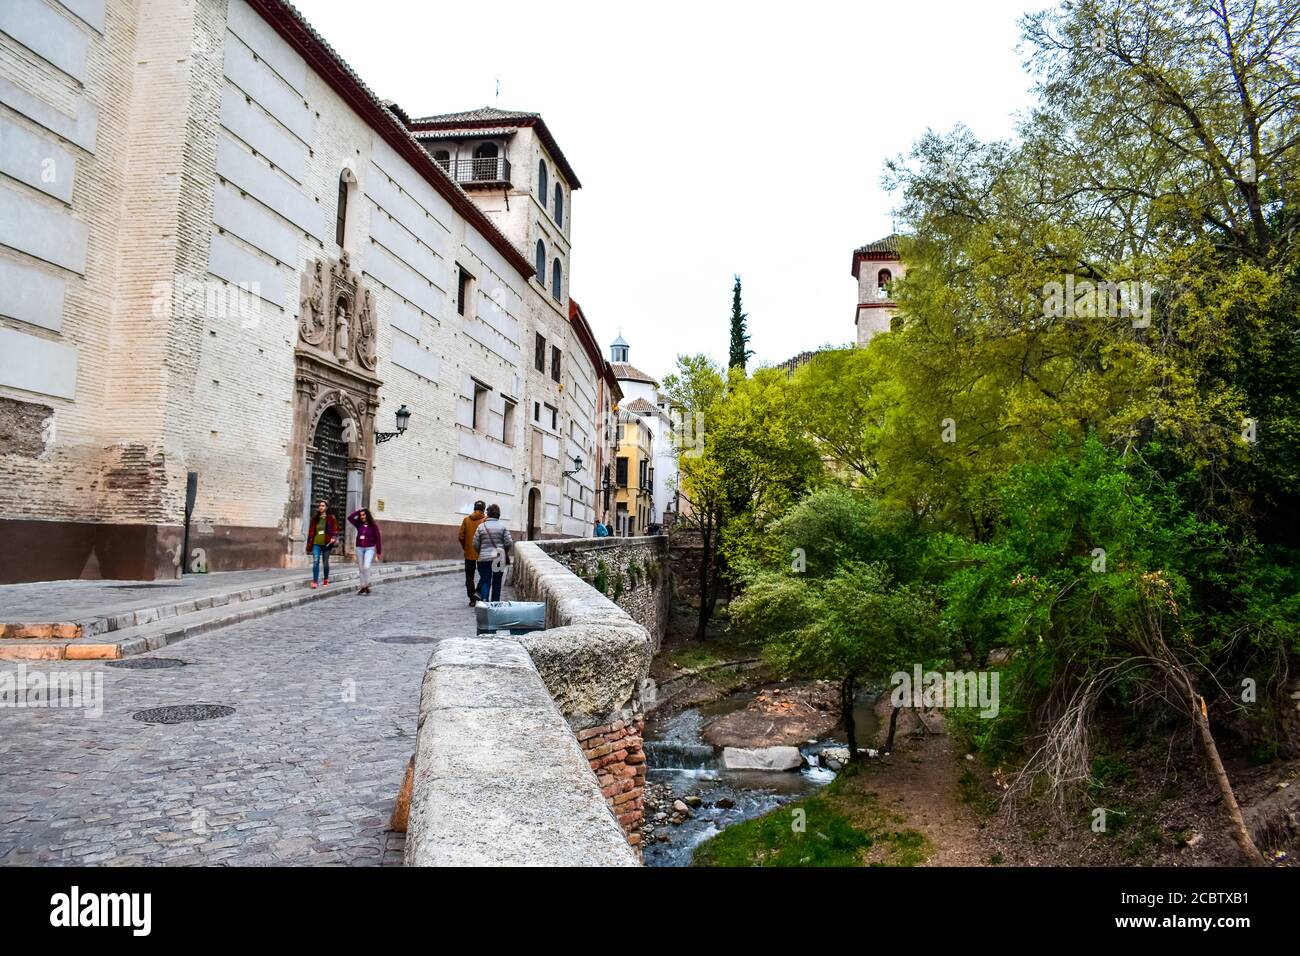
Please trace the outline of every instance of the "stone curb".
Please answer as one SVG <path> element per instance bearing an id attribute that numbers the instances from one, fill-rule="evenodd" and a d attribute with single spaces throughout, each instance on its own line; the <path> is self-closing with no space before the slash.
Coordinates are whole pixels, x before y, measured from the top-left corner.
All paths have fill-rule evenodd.
<path id="1" fill-rule="evenodd" d="M 230 605 L 229 595 L 220 595 L 221 601 L 183 602 L 172 607 L 197 606 L 179 616 L 173 613 L 163 617 L 175 617 L 175 624 L 150 634 L 130 636 L 118 641 L 89 642 L 82 638 L 69 638 L 77 643 L 49 643 L 28 638 L 12 644 L 0 644 L 0 660 L 112 660 L 156 650 L 189 637 L 299 606 L 308 602 L 342 594 L 355 593 L 360 587 L 359 578 L 346 578 L 326 589 L 311 590 L 308 586 L 288 583 L 271 588 L 268 595 L 251 596 L 265 588 L 244 589 L 230 613 L 203 620 L 185 622 L 184 617 L 202 610 Z M 376 581 L 400 581 L 461 572 L 459 567 L 405 568 L 397 565 L 395 570 L 376 576 Z M 282 599 L 257 607 L 237 607 L 242 604 L 281 593 L 292 588 L 304 593 L 287 595 Z M 159 623 L 157 616 L 143 625 Z"/>
<path id="2" fill-rule="evenodd" d="M 307 580 L 284 580 L 157 606 L 70 622 L 0 622 L 0 639 L 29 639 L 40 640 L 85 638 L 155 623 L 171 617 L 179 617 L 215 607 L 258 600 L 293 590 L 310 591 Z M 396 575 L 412 570 L 412 562 L 376 566 L 372 572 L 378 580 L 397 579 Z M 359 580 L 358 572 L 346 572 L 335 580 L 339 582 L 354 582 Z M 433 573 L 442 573 L 450 569 L 438 568 Z M 415 565 L 414 570 L 428 570 Z"/>

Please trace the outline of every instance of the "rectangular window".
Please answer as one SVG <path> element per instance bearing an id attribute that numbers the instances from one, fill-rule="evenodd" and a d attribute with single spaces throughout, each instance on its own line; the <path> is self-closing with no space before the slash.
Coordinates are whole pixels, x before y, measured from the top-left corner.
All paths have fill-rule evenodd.
<path id="1" fill-rule="evenodd" d="M 540 333 L 535 333 L 535 369 L 540 372 L 546 372 L 546 359 L 547 355 L 546 346 L 547 345 L 546 338 Z"/>
<path id="2" fill-rule="evenodd" d="M 505 400 L 503 406 L 503 417 L 502 440 L 505 445 L 513 445 L 513 436 L 514 430 L 516 402 Z"/>
<path id="3" fill-rule="evenodd" d="M 535 422 L 541 422 L 541 407 L 539 402 L 534 402 L 534 413 L 533 417 Z"/>
<path id="4" fill-rule="evenodd" d="M 548 414 L 549 426 L 552 431 L 558 431 L 558 409 L 548 404 L 545 407 Z"/>
<path id="5" fill-rule="evenodd" d="M 619 456 L 616 461 L 616 485 L 619 487 L 627 487 L 628 481 L 628 457 Z"/>
<path id="6" fill-rule="evenodd" d="M 473 277 L 462 267 L 458 267 L 457 313 L 463 316 L 467 315 L 470 305 Z"/>
<path id="7" fill-rule="evenodd" d="M 561 382 L 561 350 L 557 347 L 551 346 L 551 378 L 556 382 Z"/>
<path id="8" fill-rule="evenodd" d="M 647 480 L 648 474 L 648 463 L 645 459 L 639 462 L 639 471 L 638 475 L 639 481 L 639 488 L 644 489 L 646 488 L 648 484 Z"/>
<path id="9" fill-rule="evenodd" d="M 488 416 L 487 412 L 488 400 L 491 390 L 475 380 L 474 385 L 472 420 L 472 428 L 476 431 L 486 431 Z"/>

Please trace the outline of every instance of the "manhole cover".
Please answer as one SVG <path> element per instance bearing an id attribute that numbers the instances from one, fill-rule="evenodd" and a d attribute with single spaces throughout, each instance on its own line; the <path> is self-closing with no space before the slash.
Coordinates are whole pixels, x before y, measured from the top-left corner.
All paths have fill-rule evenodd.
<path id="1" fill-rule="evenodd" d="M 178 659 L 160 658 L 130 658 L 106 662 L 106 666 L 130 669 L 146 670 L 186 666 L 187 662 Z"/>
<path id="2" fill-rule="evenodd" d="M 398 636 L 379 638 L 374 639 L 378 642 L 389 644 L 428 644 L 437 642 L 439 638 L 433 636 L 423 635 L 406 635 L 404 636 Z"/>
<path id="3" fill-rule="evenodd" d="M 223 705 L 199 704 L 188 704 L 159 707 L 145 710 L 133 714 L 133 719 L 143 722 L 165 724 L 208 720 L 228 716 L 235 712 L 235 708 Z"/>

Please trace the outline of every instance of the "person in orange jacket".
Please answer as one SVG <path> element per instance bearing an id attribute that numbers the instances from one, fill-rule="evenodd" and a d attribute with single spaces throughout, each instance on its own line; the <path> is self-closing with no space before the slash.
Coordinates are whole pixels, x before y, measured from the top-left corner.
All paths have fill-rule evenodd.
<path id="1" fill-rule="evenodd" d="M 478 558 L 478 552 L 474 545 L 475 534 L 479 526 L 486 518 L 486 503 L 480 500 L 475 502 L 473 512 L 464 518 L 459 529 L 458 540 L 462 546 L 465 560 L 465 575 L 467 592 L 470 606 L 474 606 L 478 598 L 478 589 L 475 583 L 475 574 Z"/>

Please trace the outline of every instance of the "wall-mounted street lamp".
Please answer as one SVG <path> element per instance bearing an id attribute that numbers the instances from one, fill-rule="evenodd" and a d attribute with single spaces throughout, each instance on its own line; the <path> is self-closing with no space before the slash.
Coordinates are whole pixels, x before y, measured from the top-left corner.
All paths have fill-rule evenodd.
<path id="1" fill-rule="evenodd" d="M 570 477 L 580 472 L 583 466 L 583 461 L 581 456 L 573 456 L 574 469 L 570 470 L 566 470 L 561 473 L 565 477 Z"/>
<path id="2" fill-rule="evenodd" d="M 411 413 L 405 404 L 402 404 L 395 414 L 396 424 L 397 431 L 393 432 L 375 432 L 375 438 L 376 443 L 382 443 L 403 434 L 407 429 Z"/>

